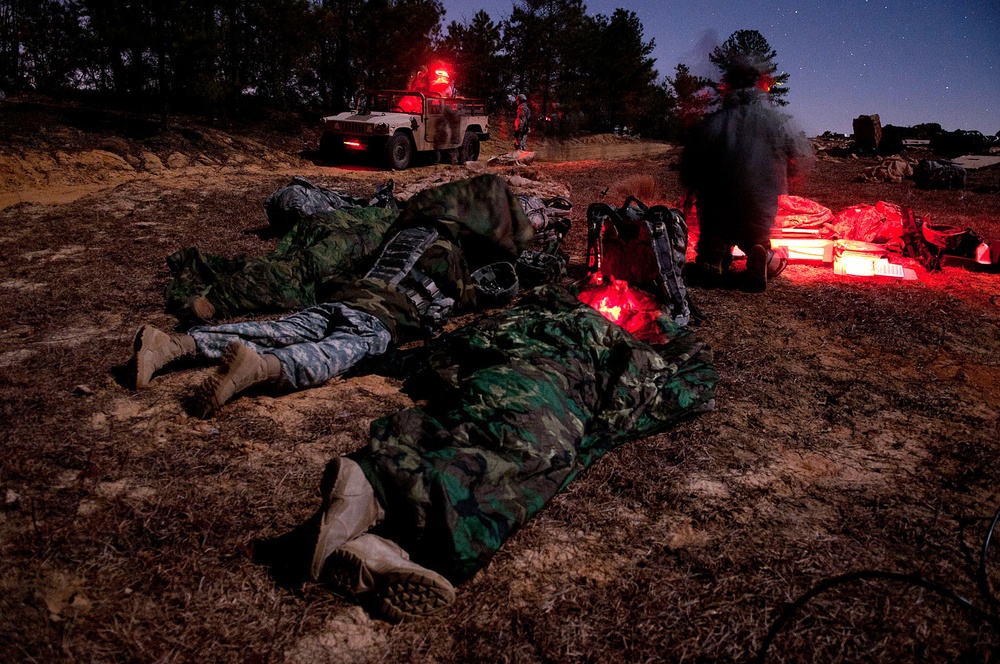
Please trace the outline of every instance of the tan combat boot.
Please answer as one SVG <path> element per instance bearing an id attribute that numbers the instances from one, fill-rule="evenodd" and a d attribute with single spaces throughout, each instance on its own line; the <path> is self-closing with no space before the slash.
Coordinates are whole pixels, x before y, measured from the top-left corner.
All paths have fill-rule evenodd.
<path id="1" fill-rule="evenodd" d="M 329 461 L 321 483 L 323 501 L 319 511 L 319 529 L 310 570 L 310 580 L 319 580 L 324 563 L 329 555 L 350 540 L 364 533 L 383 519 L 386 514 L 375 496 L 372 487 L 360 466 L 350 458 L 339 457 Z"/>
<path id="2" fill-rule="evenodd" d="M 169 334 L 158 329 L 151 325 L 143 325 L 137 332 L 133 340 L 133 356 L 130 362 L 130 366 L 134 380 L 135 389 L 147 388 L 154 373 L 173 361 L 186 357 L 194 357 L 196 350 L 194 339 L 188 335 Z"/>
<path id="3" fill-rule="evenodd" d="M 369 533 L 355 538 L 330 554 L 323 569 L 321 580 L 339 592 L 353 596 L 373 593 L 380 603 L 380 609 L 385 616 L 395 621 L 431 616 L 450 607 L 455 602 L 455 591 L 450 582 L 440 574 L 410 561 L 407 552 L 391 541 Z"/>
<path id="4" fill-rule="evenodd" d="M 238 342 L 232 342 L 223 353 L 219 369 L 199 386 L 192 395 L 191 406 L 192 413 L 201 418 L 210 417 L 237 394 L 252 386 L 278 379 L 281 375 L 281 365 L 277 357 L 271 354 L 259 354 L 252 349 Z"/>

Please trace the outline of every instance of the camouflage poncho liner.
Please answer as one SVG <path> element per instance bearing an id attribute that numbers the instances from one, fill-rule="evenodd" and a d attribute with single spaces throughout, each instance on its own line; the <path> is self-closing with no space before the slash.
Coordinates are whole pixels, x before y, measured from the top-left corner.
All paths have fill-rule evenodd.
<path id="1" fill-rule="evenodd" d="M 559 287 L 547 286 L 532 291 L 514 307 L 439 338 L 431 357 L 428 380 L 414 397 L 430 399 L 425 406 L 410 408 L 372 422 L 369 445 L 351 456 L 363 467 L 388 515 L 378 531 L 402 545 L 416 561 L 458 582 L 468 578 L 489 561 L 500 545 L 582 471 L 608 451 L 626 441 L 664 431 L 682 417 L 711 408 L 717 374 L 711 363 L 711 352 L 664 315 L 659 322 L 670 342 L 654 347 L 637 340 Z"/>

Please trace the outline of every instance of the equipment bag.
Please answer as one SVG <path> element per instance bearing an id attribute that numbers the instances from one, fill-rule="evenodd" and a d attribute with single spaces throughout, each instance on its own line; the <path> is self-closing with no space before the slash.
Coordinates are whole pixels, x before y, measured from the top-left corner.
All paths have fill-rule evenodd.
<path id="1" fill-rule="evenodd" d="M 677 324 L 686 325 L 690 319 L 690 308 L 682 274 L 687 249 L 688 231 L 684 216 L 680 211 L 660 205 L 648 207 L 631 195 L 619 209 L 600 202 L 591 204 L 588 209 L 588 272 L 592 280 L 623 280 L 633 285 L 658 294 L 664 300 Z"/>

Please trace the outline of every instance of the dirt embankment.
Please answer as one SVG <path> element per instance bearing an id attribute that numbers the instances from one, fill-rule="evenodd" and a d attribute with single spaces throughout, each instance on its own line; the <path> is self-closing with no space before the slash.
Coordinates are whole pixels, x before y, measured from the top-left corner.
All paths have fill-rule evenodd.
<path id="1" fill-rule="evenodd" d="M 21 203 L 62 204 L 132 181 L 153 180 L 170 188 L 192 188 L 212 177 L 225 178 L 267 175 L 330 175 L 330 164 L 322 163 L 317 152 L 319 125 L 315 118 L 289 117 L 267 123 L 265 128 L 245 127 L 215 127 L 187 118 L 176 118 L 165 129 L 157 120 L 125 114 L 83 109 L 75 106 L 0 101 L 0 117 L 3 121 L 0 148 L 0 210 Z M 530 149 L 537 152 L 537 161 L 619 160 L 662 155 L 675 149 L 673 145 L 611 135 L 592 135 L 565 141 L 533 140 Z M 507 143 L 497 140 L 483 143 L 481 161 L 507 151 Z M 376 171 L 369 179 L 385 179 L 382 170 L 363 164 L 352 164 L 346 175 L 350 177 Z M 412 180 L 412 173 L 396 179 Z"/>

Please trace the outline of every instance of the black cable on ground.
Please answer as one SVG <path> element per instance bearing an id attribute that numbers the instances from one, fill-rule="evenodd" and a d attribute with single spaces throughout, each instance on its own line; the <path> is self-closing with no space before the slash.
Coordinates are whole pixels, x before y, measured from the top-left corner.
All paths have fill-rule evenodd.
<path id="1" fill-rule="evenodd" d="M 1000 508 L 998 508 L 994 514 L 991 524 L 984 539 L 983 547 L 980 558 L 979 573 L 979 581 L 981 594 L 994 607 L 998 606 L 997 600 L 993 592 L 989 579 L 986 564 L 992 536 L 1000 520 Z"/>
<path id="2" fill-rule="evenodd" d="M 918 573 L 906 574 L 875 570 L 862 570 L 841 575 L 823 580 L 808 591 L 787 607 L 772 624 L 752 662 L 762 664 L 771 645 L 779 632 L 798 610 L 818 595 L 834 587 L 856 581 L 879 580 L 899 581 L 927 589 L 958 604 L 976 618 L 991 625 L 996 632 L 1000 635 L 1000 615 L 979 608 L 969 600 L 943 585 L 923 578 Z M 994 515 L 991 525 L 985 537 L 979 565 L 979 584 L 981 593 L 990 605 L 997 607 L 998 603 L 993 594 L 986 566 L 992 536 L 1000 520 L 1000 507 Z"/>

